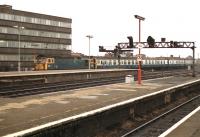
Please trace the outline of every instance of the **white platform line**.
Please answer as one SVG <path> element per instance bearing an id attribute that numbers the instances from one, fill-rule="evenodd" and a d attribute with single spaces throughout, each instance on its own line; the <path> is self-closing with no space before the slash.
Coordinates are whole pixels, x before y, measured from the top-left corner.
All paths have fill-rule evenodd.
<path id="1" fill-rule="evenodd" d="M 45 71 L 23 71 L 19 73 L 20 72 L 15 72 L 9 73 L 11 72 L 7 73 L 9 72 L 0 72 L 0 77 L 4 77 L 17 76 L 28 76 L 39 75 L 37 76 L 44 75 L 50 75 L 65 74 L 83 73 L 87 73 L 102 72 L 111 72 L 115 71 L 113 72 L 124 71 L 133 71 L 136 69 L 102 69 L 90 70 L 86 69 L 83 69 L 79 70 L 50 70 L 43 72 Z"/>
<path id="2" fill-rule="evenodd" d="M 160 137 L 164 137 L 168 135 L 169 134 L 179 126 L 192 116 L 197 112 L 200 110 L 200 106 L 194 110 L 186 116 L 180 120 L 180 121 L 175 124 L 170 128 L 159 136 Z"/>
<path id="3" fill-rule="evenodd" d="M 150 81 L 162 79 L 166 79 L 174 77 L 175 76 L 169 76 L 167 77 L 155 78 L 144 80 L 141 81 Z"/>

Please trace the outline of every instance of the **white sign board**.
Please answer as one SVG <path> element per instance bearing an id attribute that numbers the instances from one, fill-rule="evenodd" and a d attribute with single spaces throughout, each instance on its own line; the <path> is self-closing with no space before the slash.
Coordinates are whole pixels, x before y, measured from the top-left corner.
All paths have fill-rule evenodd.
<path id="1" fill-rule="evenodd" d="M 137 57 L 137 60 L 138 62 L 143 60 L 142 59 L 141 57 Z"/>
<path id="2" fill-rule="evenodd" d="M 143 44 L 141 44 L 139 43 L 136 47 L 140 49 L 143 48 Z"/>

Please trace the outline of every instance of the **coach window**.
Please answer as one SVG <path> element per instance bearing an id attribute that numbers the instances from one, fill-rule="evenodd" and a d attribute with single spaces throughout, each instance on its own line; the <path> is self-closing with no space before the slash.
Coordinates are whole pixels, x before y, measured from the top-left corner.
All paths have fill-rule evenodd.
<path id="1" fill-rule="evenodd" d="M 137 60 L 134 60 L 134 64 L 137 64 Z"/>
<path id="2" fill-rule="evenodd" d="M 101 63 L 100 60 L 97 60 L 97 64 L 100 64 Z"/>
<path id="3" fill-rule="evenodd" d="M 116 60 L 113 60 L 113 65 L 116 65 Z"/>
<path id="4" fill-rule="evenodd" d="M 24 22 L 32 23 L 31 22 L 31 18 L 29 17 L 25 17 L 25 21 Z"/>
<path id="5" fill-rule="evenodd" d="M 130 64 L 133 65 L 134 61 L 133 63 L 133 60 L 130 60 Z"/>
<path id="6" fill-rule="evenodd" d="M 8 20 L 12 20 L 10 19 L 12 18 L 10 14 L 4 14 L 4 19 Z"/>

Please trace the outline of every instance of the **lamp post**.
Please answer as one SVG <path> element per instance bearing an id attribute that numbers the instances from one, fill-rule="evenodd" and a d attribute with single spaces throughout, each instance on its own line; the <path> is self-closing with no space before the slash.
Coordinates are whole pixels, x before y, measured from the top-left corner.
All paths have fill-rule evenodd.
<path id="1" fill-rule="evenodd" d="M 21 58 L 20 47 L 20 40 L 21 30 L 26 29 L 22 26 L 12 26 L 18 30 L 18 72 L 22 71 L 21 70 L 21 63 L 20 56 Z"/>
<path id="2" fill-rule="evenodd" d="M 90 69 L 90 39 L 94 37 L 92 35 L 88 35 L 85 37 L 88 37 L 89 41 L 89 58 L 88 65 L 88 69 Z"/>
<path id="3" fill-rule="evenodd" d="M 138 15 L 135 15 L 135 18 L 139 20 L 139 45 L 141 41 L 141 21 L 144 21 L 145 19 L 145 18 Z M 138 61 L 138 84 L 141 84 L 141 74 L 142 76 L 141 71 L 141 61 Z M 141 50 L 139 46 L 139 58 L 141 59 L 141 51 L 140 50 Z"/>

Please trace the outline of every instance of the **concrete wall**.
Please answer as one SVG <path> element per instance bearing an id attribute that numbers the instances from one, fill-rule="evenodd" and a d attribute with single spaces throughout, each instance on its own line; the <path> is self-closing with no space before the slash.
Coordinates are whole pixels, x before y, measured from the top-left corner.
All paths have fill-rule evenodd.
<path id="1" fill-rule="evenodd" d="M 133 73 L 133 71 L 131 70 L 127 70 L 119 71 L 121 70 L 117 71 L 117 70 L 115 71 L 104 71 L 88 72 L 72 73 L 61 74 L 47 75 L 46 74 L 47 83 L 52 83 L 56 82 L 69 81 L 84 80 L 93 79 L 105 78 L 114 77 L 126 77 L 124 76 L 129 75 Z"/>

